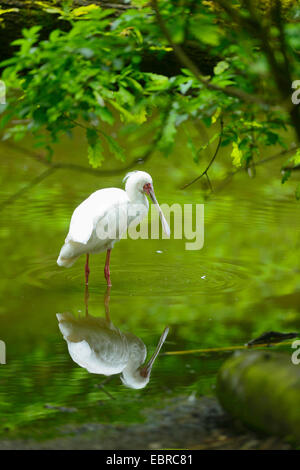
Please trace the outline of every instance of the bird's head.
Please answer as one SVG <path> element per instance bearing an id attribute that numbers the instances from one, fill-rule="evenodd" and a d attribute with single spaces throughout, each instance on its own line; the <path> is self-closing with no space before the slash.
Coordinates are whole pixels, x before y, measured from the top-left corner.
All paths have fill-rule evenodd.
<path id="1" fill-rule="evenodd" d="M 122 373 L 121 379 L 124 385 L 130 388 L 137 389 L 141 389 L 145 387 L 149 382 L 152 369 L 154 363 L 159 354 L 160 351 L 167 337 L 170 329 L 166 327 L 161 336 L 158 344 L 154 353 L 151 358 L 146 365 L 143 365 L 134 370 L 129 367 L 124 369 Z"/>
<path id="2" fill-rule="evenodd" d="M 147 172 L 141 171 L 133 171 L 128 173 L 127 173 L 123 180 L 124 183 L 125 181 L 125 189 L 126 191 L 130 191 L 132 189 L 139 191 L 140 193 L 144 193 L 148 194 L 149 188 L 153 188 L 153 184 L 152 177 Z"/>
<path id="3" fill-rule="evenodd" d="M 134 194 L 136 191 L 140 193 L 148 195 L 154 204 L 158 211 L 161 221 L 163 229 L 167 236 L 170 236 L 170 229 L 168 224 L 159 205 L 154 192 L 153 185 L 152 177 L 146 172 L 142 171 L 134 171 L 127 174 L 123 180 L 125 183 L 125 189 L 128 194 Z"/>

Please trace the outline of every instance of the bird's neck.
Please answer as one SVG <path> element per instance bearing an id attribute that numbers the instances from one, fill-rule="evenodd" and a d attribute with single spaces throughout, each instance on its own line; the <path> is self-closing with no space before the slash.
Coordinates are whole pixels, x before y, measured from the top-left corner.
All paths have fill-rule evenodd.
<path id="1" fill-rule="evenodd" d="M 144 193 L 143 193 L 135 188 L 128 188 L 126 191 L 126 192 L 131 203 L 137 203 L 142 204 L 146 206 L 148 206 L 148 201 Z"/>
<path id="2" fill-rule="evenodd" d="M 138 371 L 140 366 L 141 366 L 143 361 L 141 357 L 130 357 L 126 365 L 123 370 L 123 371 L 124 376 L 129 376 L 134 377 L 132 376 L 136 376 L 140 373 Z"/>

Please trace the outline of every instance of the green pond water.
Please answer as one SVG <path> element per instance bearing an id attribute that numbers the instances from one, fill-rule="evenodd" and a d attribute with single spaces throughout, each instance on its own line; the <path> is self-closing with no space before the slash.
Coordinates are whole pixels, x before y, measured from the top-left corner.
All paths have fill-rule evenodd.
<path id="1" fill-rule="evenodd" d="M 6 364 L 0 365 L 0 432 L 3 437 L 21 435 L 41 438 L 57 435 L 69 425 L 94 421 L 105 423 L 134 423 L 145 419 L 149 406 L 162 406 L 164 398 L 172 398 L 183 395 L 214 395 L 216 375 L 221 365 L 232 352 L 229 348 L 241 345 L 268 330 L 300 331 L 300 275 L 299 262 L 300 236 L 300 216 L 299 205 L 294 196 L 295 181 L 280 185 L 280 161 L 257 168 L 257 178 L 252 179 L 241 171 L 220 191 L 216 191 L 207 201 L 203 196 L 203 182 L 183 191 L 179 187 L 202 170 L 205 160 L 198 168 L 187 154 L 183 143 L 178 143 L 174 155 L 166 159 L 157 153 L 141 168 L 151 173 L 159 203 L 205 203 L 205 246 L 199 251 L 186 251 L 184 240 L 124 240 L 116 244 L 111 256 L 111 276 L 113 285 L 110 295 L 110 313 L 113 324 L 123 332 L 131 332 L 144 342 L 151 355 L 164 328 L 169 325 L 170 332 L 160 356 L 154 365 L 149 385 L 141 390 L 132 390 L 123 385 L 118 374 L 112 377 L 103 387 L 99 386 L 106 377 L 91 374 L 72 361 L 58 325 L 55 313 L 70 312 L 77 317 L 84 316 L 84 256 L 70 269 L 58 268 L 56 261 L 60 248 L 67 233 L 70 216 L 75 207 L 92 192 L 102 187 L 121 186 L 122 175 L 102 178 L 73 171 L 57 171 L 14 202 L 2 208 L 0 232 L 1 248 L 1 272 L 0 339 L 6 342 Z M 0 145 L 1 161 L 1 202 L 5 200 L 45 169 L 42 165 L 4 143 Z M 89 294 L 89 314 L 96 317 L 104 317 L 104 296 L 106 288 L 103 272 L 105 254 L 91 256 Z M 67 140 L 55 148 L 55 159 L 87 165 L 86 150 L 82 136 L 79 132 L 74 141 Z M 230 156 L 215 164 L 210 176 L 214 183 L 214 171 L 219 179 L 230 169 Z M 169 355 L 164 353 L 195 349 L 213 350 L 187 354 Z M 288 344 L 274 347 L 293 352 Z M 213 351 L 227 346 L 228 350 Z"/>

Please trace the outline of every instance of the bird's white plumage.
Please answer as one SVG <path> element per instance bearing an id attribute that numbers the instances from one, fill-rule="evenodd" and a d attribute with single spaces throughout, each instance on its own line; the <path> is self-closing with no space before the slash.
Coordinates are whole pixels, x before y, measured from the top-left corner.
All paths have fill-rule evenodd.
<path id="1" fill-rule="evenodd" d="M 146 359 L 147 351 L 146 347 L 140 339 L 131 333 L 123 333 L 110 322 L 102 318 L 97 318 L 90 315 L 84 318 L 77 319 L 70 313 L 57 314 L 60 330 L 68 346 L 69 353 L 73 361 L 91 373 L 98 374 L 102 374 L 108 376 L 122 373 L 122 381 L 128 386 L 132 388 L 141 388 L 149 382 L 149 376 L 147 379 L 138 375 L 138 369 Z"/>
<path id="2" fill-rule="evenodd" d="M 129 357 L 129 350 L 128 343 L 125 336 L 109 322 L 102 318 L 97 318 L 90 316 L 81 319 L 77 319 L 70 313 L 57 314 L 60 330 L 68 345 L 68 350 L 73 361 L 90 372 L 96 374 L 111 375 L 121 373 L 128 363 Z"/>
<path id="3" fill-rule="evenodd" d="M 141 171 L 135 171 L 127 174 L 124 179 L 125 183 L 125 191 L 118 188 L 108 188 L 99 190 L 93 193 L 74 210 L 70 223 L 69 231 L 64 244 L 61 250 L 57 261 L 58 265 L 68 267 L 73 265 L 76 260 L 81 254 L 88 253 L 98 253 L 112 248 L 115 242 L 121 238 L 128 228 L 129 224 L 133 226 L 137 226 L 147 214 L 149 208 L 149 204 L 146 196 L 143 190 L 144 185 L 148 183 L 152 184 L 152 178 L 148 173 Z M 153 193 L 154 199 L 162 220 L 163 228 L 169 229 Z"/>
<path id="4" fill-rule="evenodd" d="M 93 193 L 76 208 L 71 219 L 69 231 L 65 241 L 66 243 L 70 241 L 83 244 L 87 244 L 91 237 L 93 232 L 96 228 L 98 223 L 115 208 L 122 205 L 124 206 L 128 204 L 129 199 L 125 191 L 118 188 L 108 188 L 100 190 Z"/>

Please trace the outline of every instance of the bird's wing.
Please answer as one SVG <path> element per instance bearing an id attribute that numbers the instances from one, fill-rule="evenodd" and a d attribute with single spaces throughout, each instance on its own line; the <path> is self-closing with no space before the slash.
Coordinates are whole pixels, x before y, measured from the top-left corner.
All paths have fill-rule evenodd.
<path id="1" fill-rule="evenodd" d="M 67 340 L 69 353 L 73 360 L 73 361 L 90 372 L 99 374 L 110 375 L 120 373 L 124 368 L 128 360 L 127 342 L 121 335 L 107 329 L 100 330 L 100 327 L 98 331 L 90 331 L 87 329 L 83 333 L 84 339 L 79 342 L 74 342 Z"/>
<path id="2" fill-rule="evenodd" d="M 106 216 L 116 205 L 127 203 L 128 199 L 126 192 L 118 188 L 107 188 L 95 192 L 92 194 L 77 207 L 73 213 L 70 224 L 69 232 L 65 241 L 66 243 L 70 241 L 86 244 L 90 239 L 94 229 L 102 218 Z"/>
<path id="3" fill-rule="evenodd" d="M 145 362 L 147 355 L 147 350 L 145 345 L 142 340 L 133 334 L 129 332 L 125 333 L 124 334 L 128 342 L 129 348 L 129 352 L 130 360 L 135 362 L 139 362 L 141 364 Z"/>

